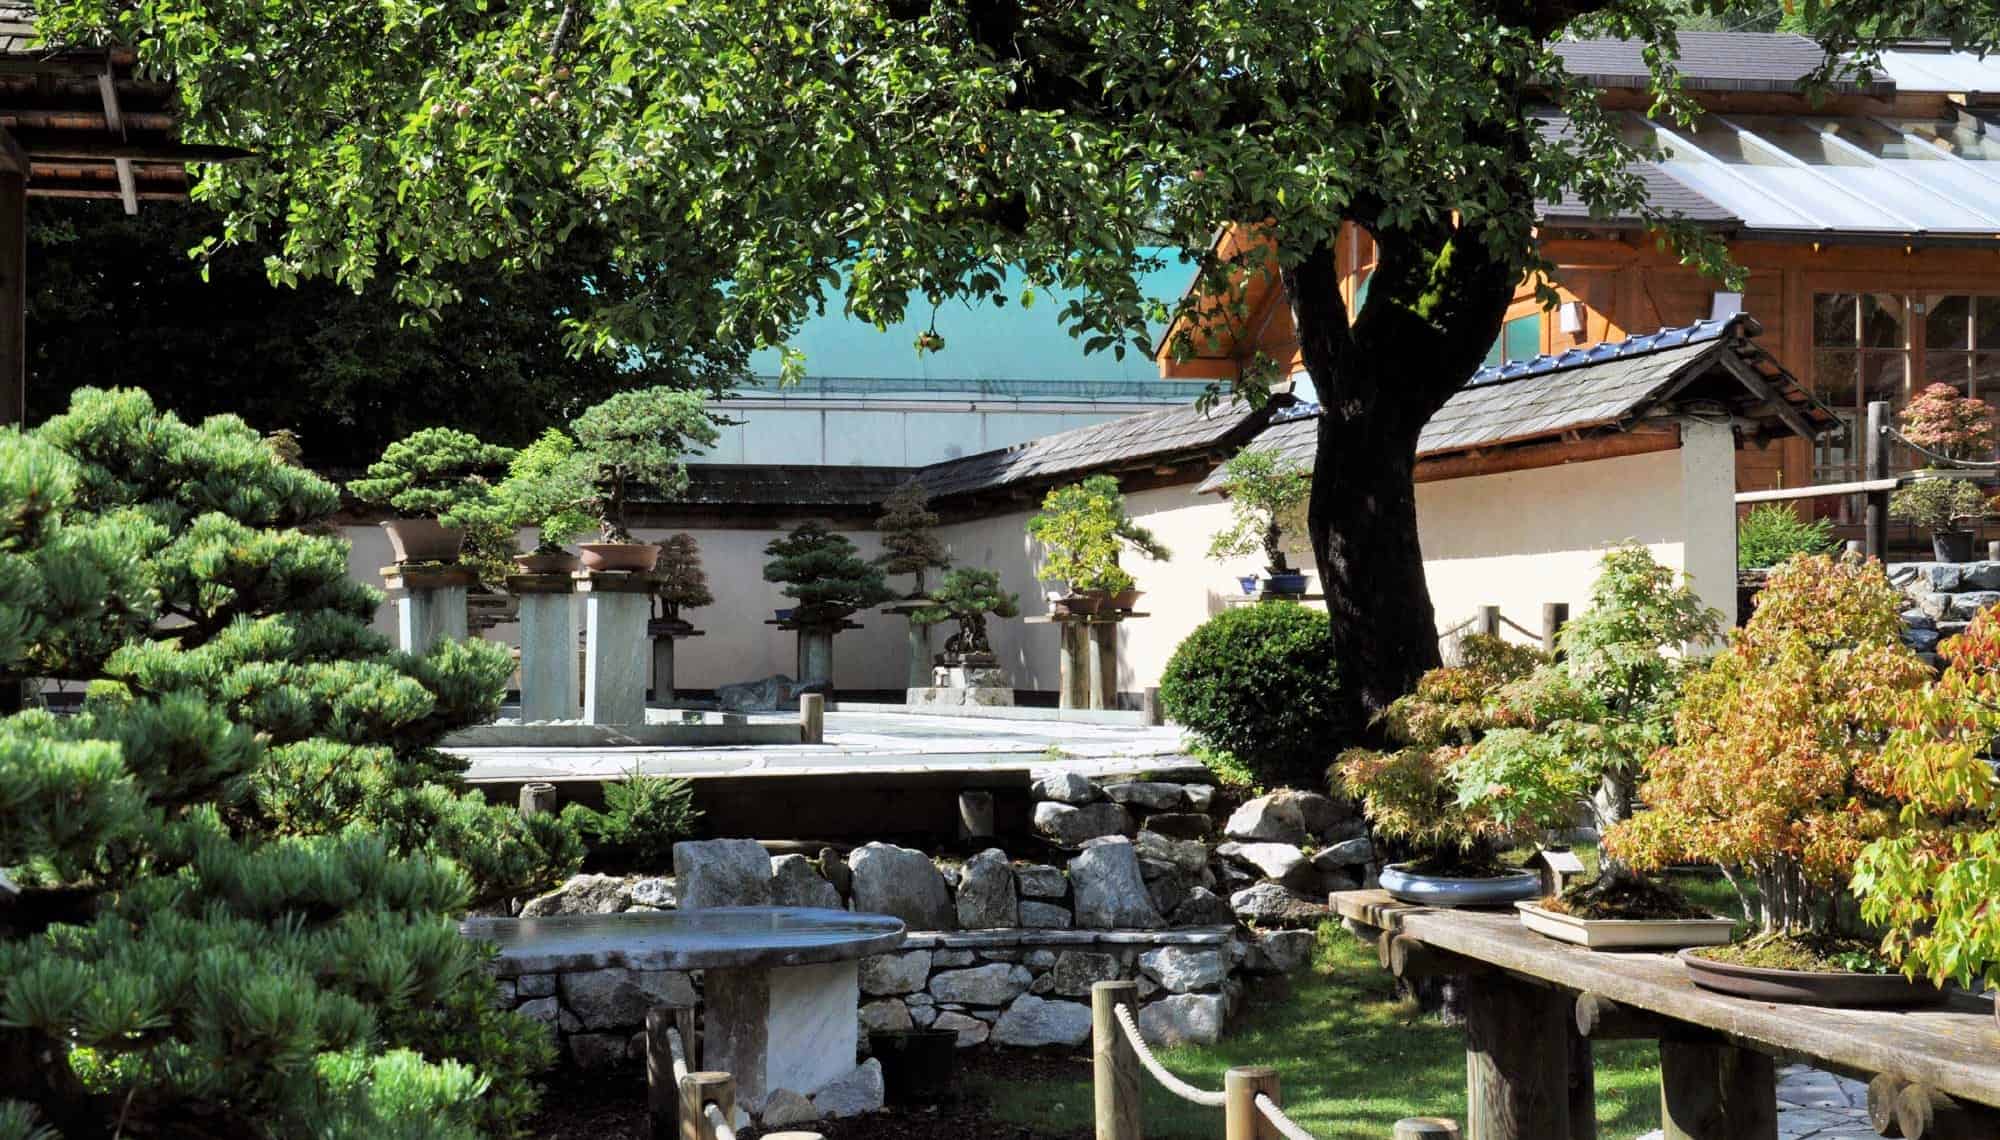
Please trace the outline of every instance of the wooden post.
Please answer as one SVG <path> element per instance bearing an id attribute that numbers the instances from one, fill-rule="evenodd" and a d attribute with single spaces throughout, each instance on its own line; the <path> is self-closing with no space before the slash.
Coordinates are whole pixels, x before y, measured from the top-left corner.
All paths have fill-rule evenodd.
<path id="1" fill-rule="evenodd" d="M 1558 651 L 1558 636 L 1561 629 L 1569 620 L 1569 607 L 1567 603 L 1559 602 L 1543 603 L 1542 610 L 1542 648 L 1544 652 L 1553 655 Z"/>
<path id="2" fill-rule="evenodd" d="M 1478 612 L 1475 630 L 1478 634 L 1491 637 L 1499 637 L 1500 629 L 1500 607 L 1496 605 L 1483 605 L 1478 608 Z"/>
<path id="3" fill-rule="evenodd" d="M 26 423 L 25 309 L 26 287 L 26 182 L 28 172 L 10 132 L 5 149 L 16 161 L 0 161 L 0 426 Z"/>
<path id="4" fill-rule="evenodd" d="M 1962 1103 L 1923 1084 L 1910 1083 L 1901 1089 L 1896 1099 L 1896 1121 L 1902 1136 L 1908 1140 L 1991 1140 L 2000 1134 L 2000 1111 Z"/>
<path id="5" fill-rule="evenodd" d="M 1163 725 L 1165 721 L 1163 710 L 1160 703 L 1158 686 L 1148 686 L 1141 690 L 1141 709 L 1143 723 L 1150 726 Z"/>
<path id="6" fill-rule="evenodd" d="M 668 1032 L 679 1028 L 680 1014 L 692 1015 L 692 1011 L 668 1006 L 654 1006 L 647 1011 L 645 1024 L 647 1099 L 651 1140 L 673 1140 L 680 1132 L 680 1092 L 673 1068 Z M 691 1069 L 694 1059 L 689 1055 L 685 1061 Z M 687 1048 L 688 1037 L 682 1035 L 683 1047 Z"/>
<path id="7" fill-rule="evenodd" d="M 1090 647 L 1088 628 L 1083 618 L 1058 619 L 1060 657 L 1059 708 L 1080 708 L 1088 706 L 1089 667 L 1087 663 Z"/>
<path id="8" fill-rule="evenodd" d="M 1663 1140 L 1775 1140 L 1777 1133 L 1774 1062 L 1769 1056 L 1706 1037 L 1690 1039 L 1669 1034 L 1660 1043 Z"/>
<path id="9" fill-rule="evenodd" d="M 806 693 L 800 695 L 800 721 L 802 742 L 806 744 L 824 744 L 825 695 L 820 693 Z"/>
<path id="10" fill-rule="evenodd" d="M 1568 1110 L 1570 1127 L 1569 1140 L 1597 1140 L 1595 1105 L 1594 1060 L 1590 1041 L 1578 1031 L 1572 1018 L 1563 1022 L 1562 1029 L 1568 1053 Z"/>
<path id="11" fill-rule="evenodd" d="M 1456 1122 L 1447 1118 L 1437 1117 L 1411 1117 L 1395 1122 L 1392 1140 L 1461 1140 L 1461 1132 Z"/>
<path id="12" fill-rule="evenodd" d="M 1568 996 L 1498 974 L 1467 988 L 1464 997 L 1467 1052 L 1467 1132 L 1477 1140 L 1543 1140 L 1570 1136 L 1567 1034 L 1546 1031 L 1572 1022 Z"/>
<path id="13" fill-rule="evenodd" d="M 1893 1140 L 1904 1136 L 1897 1118 L 1897 1102 L 1902 1090 L 1910 1083 L 1900 1077 L 1888 1074 L 1878 1074 L 1869 1081 L 1867 1088 L 1867 1108 L 1870 1126 L 1882 1137 Z"/>
<path id="14" fill-rule="evenodd" d="M 553 783 L 535 781 L 526 783 L 520 788 L 518 813 L 524 817 L 555 812 L 559 792 Z"/>
<path id="15" fill-rule="evenodd" d="M 690 1073 L 682 1084 L 683 1102 L 683 1140 L 715 1140 L 714 1131 L 707 1125 L 704 1110 L 705 1103 L 714 1102 L 721 1111 L 723 1118 L 733 1124 L 735 1109 L 735 1082 L 732 1075 L 726 1072 L 700 1071 Z"/>
<path id="16" fill-rule="evenodd" d="M 1142 1072 L 1140 1059 L 1113 1013 L 1119 1003 L 1136 1009 L 1138 1001 L 1137 981 L 1099 981 L 1092 985 L 1092 1037 L 1093 1083 L 1096 1140 L 1142 1140 L 1141 1086 Z"/>
<path id="17" fill-rule="evenodd" d="M 1089 707 L 1096 709 L 1111 709 L 1117 706 L 1118 681 L 1117 652 L 1119 622 L 1105 621 L 1085 625 L 1090 640 L 1086 650 L 1089 661 Z"/>
<path id="18" fill-rule="evenodd" d="M 1225 1140 L 1282 1140 L 1281 1135 L 1256 1107 L 1255 1100 L 1259 1093 L 1269 1096 L 1275 1103 L 1281 1104 L 1277 1069 L 1261 1066 L 1230 1067 L 1226 1072 L 1224 1080 L 1225 1106 Z"/>
<path id="19" fill-rule="evenodd" d="M 1862 477 L 1867 480 L 1885 478 L 1889 475 L 1887 430 L 1891 405 L 1886 401 L 1871 401 L 1866 408 L 1865 433 L 1862 449 L 1865 469 Z M 1867 555 L 1887 563 L 1887 532 L 1889 493 L 1885 491 L 1870 491 L 1865 497 L 1864 531 Z"/>

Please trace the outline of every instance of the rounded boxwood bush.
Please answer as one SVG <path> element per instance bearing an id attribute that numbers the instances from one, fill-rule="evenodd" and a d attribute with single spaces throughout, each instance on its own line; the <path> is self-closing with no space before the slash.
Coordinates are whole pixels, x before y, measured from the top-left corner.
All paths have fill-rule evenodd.
<path id="1" fill-rule="evenodd" d="M 1207 747 L 1229 753 L 1263 785 L 1317 786 L 1339 736 L 1336 695 L 1337 679 L 1327 614 L 1295 603 L 1267 602 L 1229 610 L 1206 621 L 1177 646 L 1162 677 L 1160 697 L 1165 714 L 1197 735 Z"/>

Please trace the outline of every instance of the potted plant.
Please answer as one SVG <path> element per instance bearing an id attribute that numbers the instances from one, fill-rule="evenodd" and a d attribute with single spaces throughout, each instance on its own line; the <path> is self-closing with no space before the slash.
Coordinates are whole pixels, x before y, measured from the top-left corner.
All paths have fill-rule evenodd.
<path id="1" fill-rule="evenodd" d="M 380 524 L 388 536 L 396 563 L 456 561 L 464 534 L 458 512 L 476 510 L 491 499 L 493 479 L 502 473 L 513 454 L 510 449 L 484 443 L 472 434 L 448 428 L 426 428 L 388 445 L 379 460 L 369 466 L 364 478 L 352 481 L 347 488 L 362 501 L 393 510 L 398 517 Z"/>
<path id="2" fill-rule="evenodd" d="M 1918 472 L 1919 476 L 1934 478 L 1990 478 L 1990 471 L 1976 471 L 1959 466 L 1965 462 L 1991 459 L 1996 437 L 1991 407 L 1979 398 L 1963 396 L 1948 384 L 1934 383 L 1919 393 L 1898 413 L 1904 438 L 1919 449 L 1930 464 Z"/>
<path id="3" fill-rule="evenodd" d="M 1139 592 L 1134 578 L 1119 565 L 1121 550 L 1128 543 L 1149 559 L 1164 561 L 1172 555 L 1148 530 L 1129 517 L 1116 478 L 1101 474 L 1076 483 L 1050 490 L 1043 500 L 1041 511 L 1030 519 L 1026 532 L 1043 546 L 1042 579 L 1063 585 L 1062 592 L 1050 595 L 1058 613 L 1092 613 L 1107 609 L 1133 609 Z"/>
<path id="4" fill-rule="evenodd" d="M 1651 758 L 1641 793 L 1646 807 L 1605 835 L 1605 850 L 1641 871 L 1692 860 L 1720 866 L 1760 932 L 1741 943 L 1680 951 L 1692 981 L 1703 988 L 1758 1000 L 1870 1006 L 1922 1003 L 1938 992 L 1900 976 L 1861 920 L 1847 885 L 1865 845 L 1892 832 L 1902 802 L 1896 768 L 1885 760 L 1884 746 L 1901 703 L 1924 686 L 1930 670 L 1901 642 L 1903 597 L 1874 561 L 1800 555 L 1773 572 L 1755 614 L 1708 667 L 1687 676 L 1673 744 Z"/>
<path id="5" fill-rule="evenodd" d="M 988 616 L 1011 618 L 1019 615 L 1018 596 L 1002 590 L 998 573 L 990 570 L 961 567 L 949 570 L 925 607 L 910 615 L 913 622 L 925 625 L 939 624 L 948 619 L 958 622 L 959 630 L 946 640 L 945 655 L 960 662 L 967 657 L 991 658 L 986 621 Z"/>
<path id="6" fill-rule="evenodd" d="M 1278 596 L 1296 596 L 1306 592 L 1306 576 L 1288 566 L 1285 549 L 1285 535 L 1303 533 L 1304 513 L 1310 497 L 1310 481 L 1305 467 L 1273 451 L 1252 449 L 1239 452 L 1224 465 L 1222 490 L 1229 496 L 1232 515 L 1230 526 L 1212 536 L 1209 557 L 1220 559 L 1246 556 L 1262 550 L 1266 563 L 1265 591 Z M 1254 592 L 1255 577 L 1241 578 L 1246 594 Z"/>
<path id="7" fill-rule="evenodd" d="M 589 460 L 580 454 L 577 444 L 566 432 L 552 427 L 512 458 L 506 478 L 497 488 L 497 509 L 511 534 L 524 526 L 536 529 L 537 543 L 531 552 L 513 555 L 513 561 L 522 571 L 535 574 L 564 574 L 576 570 L 581 562 L 564 547 L 592 528 L 593 521 L 586 508 L 593 496 L 592 471 Z"/>
<path id="8" fill-rule="evenodd" d="M 601 542 L 579 544 L 585 569 L 643 571 L 652 569 L 659 551 L 658 545 L 635 542 L 628 529 L 629 504 L 634 491 L 642 486 L 664 500 L 683 493 L 688 479 L 683 455 L 691 445 L 710 446 L 717 440 L 716 424 L 698 392 L 656 387 L 620 393 L 585 411 L 571 426 L 594 487 L 592 505 L 601 528 Z"/>
<path id="9" fill-rule="evenodd" d="M 782 593 L 796 601 L 789 618 L 802 626 L 836 628 L 856 611 L 883 603 L 894 597 L 880 567 L 862 558 L 851 541 L 817 521 L 807 521 L 783 537 L 771 541 L 764 550 L 770 559 L 762 570 L 766 581 L 783 584 Z"/>
<path id="10" fill-rule="evenodd" d="M 691 630 L 692 626 L 683 615 L 683 611 L 711 605 L 714 600 L 701 562 L 698 541 L 691 535 L 683 532 L 669 536 L 660 545 L 660 553 L 652 572 L 653 596 L 659 608 L 660 631 L 671 634 L 680 634 Z"/>
<path id="11" fill-rule="evenodd" d="M 926 571 L 933 569 L 943 569 L 949 566 L 949 559 L 943 544 L 933 532 L 940 516 L 928 509 L 928 499 L 921 485 L 914 479 L 901 485 L 884 500 L 884 512 L 877 522 L 877 529 L 884 552 L 875 560 L 887 574 L 907 574 L 912 576 L 912 590 L 905 600 L 917 600 L 924 597 Z"/>
<path id="12" fill-rule="evenodd" d="M 1985 518 L 1991 511 L 1986 492 L 1975 481 L 1952 478 L 1922 478 L 1897 490 L 1891 497 L 1890 512 L 1895 517 L 1931 530 L 1934 557 L 1940 562 L 1959 563 L 1971 561 L 1974 533 L 1964 525 Z"/>

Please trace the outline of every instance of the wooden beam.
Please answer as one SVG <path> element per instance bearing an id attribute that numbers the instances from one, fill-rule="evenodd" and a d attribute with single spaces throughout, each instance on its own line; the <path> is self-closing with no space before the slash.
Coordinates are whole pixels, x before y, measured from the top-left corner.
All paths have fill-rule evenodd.
<path id="1" fill-rule="evenodd" d="M 1460 452 L 1431 457 L 1420 457 L 1414 476 L 1416 482 L 1428 482 L 1540 468 L 1669 450 L 1678 446 L 1677 435 L 1664 433 L 1621 432 L 1593 437 L 1574 444 L 1555 440 L 1528 442 L 1516 447 L 1490 450 L 1475 456 Z"/>
<path id="2" fill-rule="evenodd" d="M 1567 1033 L 1546 1031 L 1561 1025 L 1567 1013 L 1563 994 L 1531 985 L 1515 977 L 1500 975 L 1465 989 L 1468 1106 L 1466 1134 L 1479 1140 L 1557 1140 L 1571 1136 Z"/>
<path id="3" fill-rule="evenodd" d="M 1770 405 L 1778 417 L 1800 437 L 1809 441 L 1817 439 L 1824 431 L 1815 429 L 1809 420 L 1763 376 L 1743 361 L 1732 351 L 1723 351 L 1719 357 L 1727 370 L 1741 382 L 1751 393 Z"/>
<path id="4" fill-rule="evenodd" d="M 207 144 L 181 143 L 163 139 L 116 140 L 88 132 L 23 129 L 15 132 L 21 145 L 30 157 L 37 160 L 64 160 L 114 161 L 119 159 L 160 163 L 219 162 L 251 157 L 252 152 L 236 147 Z"/>
<path id="5" fill-rule="evenodd" d="M 1665 1034 L 1670 1024 L 1667 1020 L 1649 1012 L 1628 1007 L 1597 994 L 1585 992 L 1577 997 L 1573 1012 L 1576 1029 L 1583 1037 L 1593 1040 L 1657 1040 Z"/>
<path id="6" fill-rule="evenodd" d="M 116 79 L 111 62 L 107 57 L 97 79 L 107 129 L 122 142 L 127 141 L 126 129 L 116 87 Z M 127 158 L 114 159 L 122 204 L 127 215 L 136 215 L 139 207 L 136 182 L 132 161 Z"/>
<path id="7" fill-rule="evenodd" d="M 27 411 L 25 353 L 26 241 L 25 211 L 27 192 L 27 176 L 25 164 L 16 170 L 0 170 L 0 425 L 24 423 Z"/>
<path id="8" fill-rule="evenodd" d="M 1896 1099 L 1896 1121 L 1905 1140 L 1989 1140 L 2000 1135 L 2000 1111 L 1960 1102 L 1923 1084 L 1911 1083 L 1902 1088 Z"/>
<path id="9" fill-rule="evenodd" d="M 1777 1119 L 1774 1062 L 1770 1056 L 1703 1037 L 1663 1037 L 1660 1047 L 1663 1140 L 1777 1140 Z"/>

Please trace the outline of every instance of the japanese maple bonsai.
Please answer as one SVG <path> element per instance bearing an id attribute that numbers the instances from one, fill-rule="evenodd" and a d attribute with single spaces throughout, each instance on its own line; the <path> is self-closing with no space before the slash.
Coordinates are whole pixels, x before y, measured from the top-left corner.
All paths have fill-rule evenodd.
<path id="1" fill-rule="evenodd" d="M 1912 398 L 1898 414 L 1903 437 L 1924 452 L 1929 474 L 1951 472 L 1956 475 L 1964 472 L 1963 464 L 1993 459 L 1995 428 L 1991 407 L 1981 399 L 1962 395 L 1948 384 L 1933 383 Z"/>
<path id="2" fill-rule="evenodd" d="M 1209 557 L 1219 559 L 1247 556 L 1262 550 L 1266 563 L 1265 590 L 1274 595 L 1297 595 L 1305 592 L 1306 575 L 1289 567 L 1285 550 L 1286 535 L 1304 533 L 1304 514 L 1310 495 L 1309 474 L 1302 465 L 1271 450 L 1242 450 L 1224 464 L 1222 489 L 1228 494 L 1232 513 L 1230 526 L 1211 537 Z M 1243 578 L 1246 594 L 1255 587 L 1254 576 Z"/>
<path id="3" fill-rule="evenodd" d="M 883 603 L 895 597 L 880 567 L 862 558 L 852 542 L 818 521 L 805 522 L 783 537 L 771 541 L 764 550 L 770 559 L 762 570 L 766 581 L 782 584 L 782 593 L 796 601 L 789 618 L 801 627 L 836 629 L 856 611 Z"/>
<path id="4" fill-rule="evenodd" d="M 931 595 L 926 606 L 910 616 L 912 621 L 927 625 L 955 620 L 959 630 L 947 639 L 942 663 L 963 664 L 970 660 L 993 660 L 987 625 L 987 617 L 1019 617 L 1018 595 L 1003 591 L 997 572 L 961 566 L 949 571 Z"/>
<path id="5" fill-rule="evenodd" d="M 684 456 L 691 446 L 708 447 L 719 438 L 714 417 L 705 409 L 701 393 L 661 387 L 619 393 L 585 411 L 571 426 L 590 471 L 595 493 L 591 501 L 601 529 L 600 542 L 579 544 L 586 570 L 651 570 L 660 547 L 635 541 L 628 528 L 631 497 L 642 488 L 665 501 L 684 493 L 688 481 Z"/>
<path id="6" fill-rule="evenodd" d="M 877 530 L 884 552 L 875 560 L 887 574 L 906 574 L 912 576 L 912 590 L 903 600 L 921 600 L 925 594 L 926 571 L 946 568 L 950 565 L 947 550 L 934 531 L 941 518 L 928 508 L 928 497 L 920 483 L 912 480 L 901 485 L 884 500 L 884 512 L 877 522 Z"/>
<path id="7" fill-rule="evenodd" d="M 1120 566 L 1121 551 L 1128 544 L 1150 559 L 1164 562 L 1172 553 L 1146 528 L 1130 518 L 1116 478 L 1100 474 L 1079 482 L 1050 490 L 1043 500 L 1041 511 L 1030 519 L 1026 532 L 1043 546 L 1042 579 L 1063 587 L 1049 595 L 1058 612 L 1087 613 L 1108 609 L 1132 609 L 1138 593 L 1134 577 Z"/>
<path id="8" fill-rule="evenodd" d="M 659 620 L 669 632 L 684 633 L 693 630 L 683 612 L 711 605 L 714 600 L 701 562 L 698 541 L 691 535 L 683 532 L 669 536 L 660 545 L 660 553 L 652 573 L 654 585 L 653 596 L 659 609 Z"/>
<path id="9" fill-rule="evenodd" d="M 388 445 L 379 459 L 368 467 L 365 477 L 348 483 L 348 490 L 361 501 L 393 510 L 398 517 L 380 524 L 388 536 L 396 563 L 456 562 L 464 535 L 460 514 L 476 512 L 491 503 L 494 485 L 514 454 L 509 448 L 486 444 L 470 433 L 448 428 L 426 428 Z"/>
<path id="10" fill-rule="evenodd" d="M 499 508 L 509 528 L 534 528 L 538 540 L 530 553 L 513 556 L 520 569 L 530 573 L 569 573 L 581 564 L 565 547 L 592 528 L 593 519 L 586 509 L 594 494 L 589 460 L 581 454 L 575 440 L 561 429 L 551 428 L 515 456 L 498 491 Z"/>

